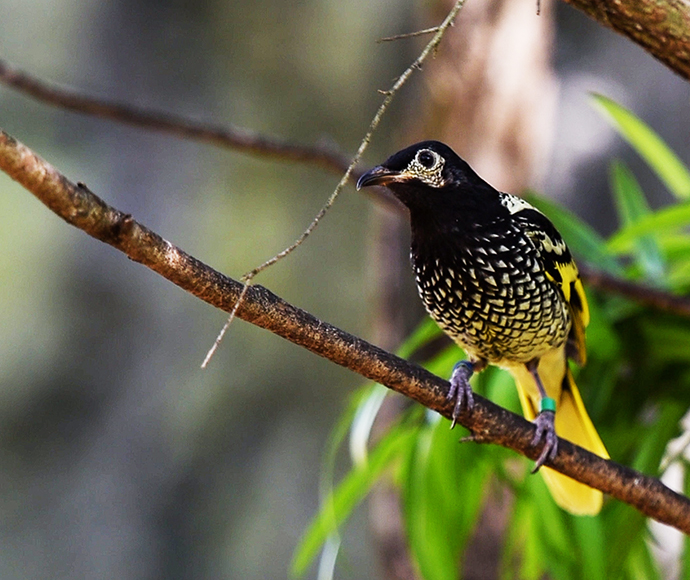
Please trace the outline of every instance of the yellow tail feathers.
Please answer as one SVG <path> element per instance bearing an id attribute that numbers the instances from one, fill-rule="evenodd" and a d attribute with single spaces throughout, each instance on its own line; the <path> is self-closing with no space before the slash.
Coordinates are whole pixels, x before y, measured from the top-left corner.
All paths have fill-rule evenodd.
<path id="1" fill-rule="evenodd" d="M 538 372 L 546 389 L 548 396 L 556 400 L 555 428 L 558 436 L 568 440 L 604 458 L 609 458 L 608 453 L 585 409 L 581 396 L 570 371 L 566 366 L 564 353 L 555 351 L 541 359 Z M 565 510 L 576 515 L 595 515 L 601 510 L 603 499 L 601 492 L 546 467 L 542 467 L 540 471 L 556 503 Z M 523 365 L 508 368 L 515 380 L 525 418 L 531 421 L 535 418 L 539 404 L 539 395 L 533 378 Z"/>

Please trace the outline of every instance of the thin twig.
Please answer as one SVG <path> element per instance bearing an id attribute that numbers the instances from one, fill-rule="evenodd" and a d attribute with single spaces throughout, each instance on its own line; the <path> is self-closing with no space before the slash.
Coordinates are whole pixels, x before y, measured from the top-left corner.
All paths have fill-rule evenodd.
<path id="1" fill-rule="evenodd" d="M 244 285 L 221 274 L 173 245 L 126 214 L 108 205 L 85 187 L 74 184 L 52 166 L 34 154 L 31 150 L 0 130 L 0 168 L 34 195 L 61 218 L 93 237 L 109 244 L 202 300 L 227 312 L 234 309 Z M 308 313 L 291 305 L 260 285 L 247 286 L 245 298 L 236 310 L 238 317 L 272 332 L 319 355 L 405 395 L 448 418 L 452 415 L 453 405 L 446 400 L 449 383 L 425 370 L 320 320 Z M 559 439 L 557 457 L 547 464 L 559 472 L 602 491 L 637 508 L 641 513 L 690 534 L 690 500 L 670 489 L 657 479 L 599 457 L 565 440 Z M 458 422 L 482 439 L 510 448 L 535 460 L 541 450 L 531 445 L 535 427 L 523 418 L 506 410 L 475 394 L 473 412 L 460 415 Z"/>
<path id="2" fill-rule="evenodd" d="M 264 158 L 310 164 L 340 174 L 347 170 L 350 160 L 334 146 L 322 144 L 302 145 L 273 136 L 257 133 L 251 130 L 230 125 L 219 125 L 202 122 L 177 115 L 84 95 L 76 91 L 60 87 L 37 78 L 12 66 L 0 59 L 0 82 L 48 104 L 79 113 L 107 119 L 147 130 L 157 131 L 185 139 L 190 139 Z M 397 202 L 381 188 L 370 188 L 364 193 L 391 207 L 398 207 Z M 350 176 L 356 180 L 361 173 L 355 169 Z"/>
<path id="3" fill-rule="evenodd" d="M 419 69 L 430 53 L 436 50 L 447 28 L 452 25 L 453 20 L 464 4 L 465 0 L 458 0 L 442 23 L 437 28 L 436 33 L 417 58 L 398 78 L 390 90 L 386 92 L 382 103 L 374 116 L 364 137 L 356 153 L 333 192 L 309 225 L 293 243 L 257 267 L 244 274 L 243 279 L 248 286 L 257 275 L 286 257 L 298 248 L 315 229 L 323 218 L 333 205 L 350 178 L 351 173 L 359 162 L 383 116 L 398 90 L 405 84 L 415 69 Z M 202 365 L 202 369 L 206 367 L 231 323 L 234 315 L 231 315 L 218 336 L 212 347 L 207 354 Z M 237 300 L 241 301 L 244 296 L 244 292 Z"/>
<path id="4" fill-rule="evenodd" d="M 439 26 L 429 28 L 409 33 L 405 33 L 381 38 L 375 42 L 379 43 L 394 41 L 435 33 L 439 31 Z"/>
<path id="5" fill-rule="evenodd" d="M 212 346 L 209 350 L 200 367 L 205 369 L 219 346 L 225 334 L 232 323 L 251 283 L 251 280 L 245 280 L 244 285 L 230 314 L 226 322 L 222 328 Z"/>
<path id="6" fill-rule="evenodd" d="M 437 48 L 447 30 L 452 24 L 455 17 L 464 4 L 465 0 L 458 0 L 441 24 L 437 27 L 437 31 L 434 36 L 411 65 L 400 75 L 391 88 L 387 91 L 382 103 L 373 118 L 366 133 L 361 142 L 355 155 L 334 191 L 306 229 L 293 244 L 283 250 L 259 266 L 245 274 L 244 278 L 250 280 L 265 269 L 271 266 L 288 255 L 303 243 L 306 238 L 310 235 L 327 212 L 332 207 L 348 180 L 353 169 L 357 165 L 368 145 L 372 136 L 385 112 L 398 91 L 407 81 L 415 69 L 419 69 L 430 53 Z"/>

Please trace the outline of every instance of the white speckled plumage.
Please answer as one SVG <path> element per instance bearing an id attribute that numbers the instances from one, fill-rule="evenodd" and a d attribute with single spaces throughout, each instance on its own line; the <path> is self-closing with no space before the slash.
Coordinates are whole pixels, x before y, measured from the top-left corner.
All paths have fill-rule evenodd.
<path id="1" fill-rule="evenodd" d="M 577 268 L 564 241 L 549 220 L 527 202 L 515 196 L 499 192 L 484 181 L 445 144 L 429 140 L 404 149 L 362 176 L 357 186 L 386 185 L 410 210 L 412 237 L 411 258 L 420 296 L 432 317 L 467 353 L 468 359 L 457 364 L 450 381 L 449 398 L 455 402 L 453 416 L 457 419 L 463 409 L 471 411 L 473 402 L 469 377 L 491 363 L 508 369 L 515 378 L 524 414 L 537 428 L 531 445 L 543 444 L 536 467 L 555 457 L 558 446 L 557 432 L 603 457 L 609 457 L 586 411 L 566 361 L 569 356 L 582 365 L 585 360 L 584 331 L 590 316 Z M 545 467 L 542 472 L 556 503 L 575 514 L 596 514 L 602 506 L 602 494 Z"/>

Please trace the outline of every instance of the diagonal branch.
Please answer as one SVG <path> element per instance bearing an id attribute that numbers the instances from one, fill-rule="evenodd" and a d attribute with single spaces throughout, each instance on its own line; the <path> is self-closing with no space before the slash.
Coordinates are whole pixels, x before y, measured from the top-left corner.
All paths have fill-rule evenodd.
<path id="1" fill-rule="evenodd" d="M 129 216 L 108 205 L 81 184 L 75 184 L 25 146 L 0 130 L 0 168 L 22 185 L 64 220 L 95 238 L 111 245 L 207 303 L 228 312 L 233 308 L 243 287 L 241 283 L 225 276 L 179 249 Z M 270 331 L 321 356 L 405 395 L 446 417 L 451 417 L 452 407 L 446 399 L 449 383 L 427 371 L 341 330 L 286 302 L 262 286 L 249 286 L 237 313 L 240 318 Z M 690 500 L 672 491 L 658 480 L 592 454 L 564 440 L 559 440 L 559 455 L 549 466 L 633 506 L 646 515 L 690 534 Z M 530 445 L 535 427 L 524 419 L 475 394 L 475 405 L 472 413 L 461 415 L 459 422 L 483 441 L 502 445 L 532 459 L 537 459 L 540 450 Z"/>

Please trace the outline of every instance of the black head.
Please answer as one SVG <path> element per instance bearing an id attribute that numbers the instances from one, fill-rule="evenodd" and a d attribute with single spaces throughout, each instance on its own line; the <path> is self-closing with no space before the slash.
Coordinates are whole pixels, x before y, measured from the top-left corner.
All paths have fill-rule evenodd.
<path id="1" fill-rule="evenodd" d="M 481 202 L 482 192 L 489 191 L 496 193 L 494 189 L 481 179 L 464 160 L 459 157 L 449 146 L 437 141 L 425 141 L 410 146 L 389 157 L 385 162 L 362 175 L 357 184 L 357 188 L 375 185 L 386 186 L 406 205 L 412 210 L 436 207 L 448 210 L 450 206 L 471 206 Z"/>

